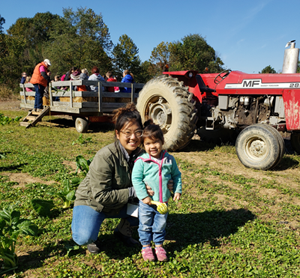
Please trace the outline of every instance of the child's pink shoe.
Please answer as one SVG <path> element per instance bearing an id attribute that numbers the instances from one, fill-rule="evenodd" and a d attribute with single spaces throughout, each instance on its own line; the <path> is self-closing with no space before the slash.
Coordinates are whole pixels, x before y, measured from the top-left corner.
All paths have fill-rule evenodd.
<path id="1" fill-rule="evenodd" d="M 156 247 L 155 250 L 156 255 L 158 260 L 161 261 L 168 261 L 168 256 L 167 258 L 166 252 L 163 247 Z"/>
<path id="2" fill-rule="evenodd" d="M 152 248 L 150 247 L 151 246 L 147 247 L 143 249 L 142 250 L 142 255 L 144 260 L 147 261 L 154 261 L 155 259 L 155 258 L 153 254 Z"/>

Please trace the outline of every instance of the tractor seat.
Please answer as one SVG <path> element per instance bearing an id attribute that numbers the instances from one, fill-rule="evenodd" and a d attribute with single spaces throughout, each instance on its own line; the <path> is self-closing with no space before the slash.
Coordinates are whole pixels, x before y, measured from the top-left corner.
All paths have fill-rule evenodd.
<path id="1" fill-rule="evenodd" d="M 197 74 L 196 77 L 197 82 L 200 90 L 202 94 L 203 93 L 205 92 L 210 93 L 215 92 L 217 91 L 213 89 L 206 86 L 201 76 L 202 75 Z"/>

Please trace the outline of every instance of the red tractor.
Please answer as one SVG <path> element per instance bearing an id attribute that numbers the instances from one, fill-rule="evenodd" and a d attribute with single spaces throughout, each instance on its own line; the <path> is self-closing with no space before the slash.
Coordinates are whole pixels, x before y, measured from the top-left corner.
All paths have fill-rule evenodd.
<path id="1" fill-rule="evenodd" d="M 296 73 L 298 63 L 299 49 L 295 47 L 295 41 L 290 41 L 291 47 L 285 50 L 283 74 L 248 74 L 238 71 L 227 70 L 217 74 L 213 73 L 199 74 L 195 71 L 164 72 L 164 75 L 150 80 L 141 91 L 137 103 L 137 107 L 141 114 L 143 119 L 152 118 L 156 124 L 160 125 L 165 135 L 165 147 L 171 151 L 180 150 L 188 144 L 196 130 L 202 139 L 227 141 L 231 136 L 236 138 L 235 143 L 237 155 L 241 162 L 247 167 L 265 170 L 274 168 L 281 160 L 285 151 L 285 144 L 280 132 L 290 133 L 291 143 L 296 152 L 300 154 L 300 74 Z"/>

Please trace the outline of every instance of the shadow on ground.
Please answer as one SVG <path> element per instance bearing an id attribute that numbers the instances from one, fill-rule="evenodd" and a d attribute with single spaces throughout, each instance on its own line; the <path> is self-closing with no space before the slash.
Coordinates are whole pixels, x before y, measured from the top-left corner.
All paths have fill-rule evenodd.
<path id="1" fill-rule="evenodd" d="M 75 126 L 75 124 L 73 120 L 72 119 L 62 118 L 54 118 L 54 119 L 43 121 L 43 123 L 45 123 L 53 125 L 58 128 L 74 128 Z M 88 129 L 88 133 L 92 133 L 105 132 L 111 131 L 114 129 L 114 125 L 111 123 L 90 123 Z"/>

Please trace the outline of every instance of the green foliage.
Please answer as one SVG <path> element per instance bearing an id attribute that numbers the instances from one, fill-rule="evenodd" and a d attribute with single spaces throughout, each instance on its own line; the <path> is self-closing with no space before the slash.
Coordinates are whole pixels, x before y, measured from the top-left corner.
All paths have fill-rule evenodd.
<path id="1" fill-rule="evenodd" d="M 123 71 L 127 69 L 131 71 L 135 77 L 135 81 L 138 82 L 138 77 L 140 70 L 140 59 L 138 55 L 139 51 L 137 47 L 134 43 L 132 39 L 125 34 L 121 36 L 120 35 L 119 41 L 112 51 L 113 57 L 114 66 L 114 70 L 118 75 L 122 76 Z"/>
<path id="2" fill-rule="evenodd" d="M 260 73 L 265 74 L 272 73 L 276 73 L 275 69 L 269 65 L 270 66 L 266 66 Z"/>
<path id="3" fill-rule="evenodd" d="M 1 15 L 0 13 L 0 35 L 3 34 L 3 25 L 5 22 L 5 20 Z"/>
<path id="4" fill-rule="evenodd" d="M 14 122 L 18 122 L 22 117 L 19 116 L 14 118 L 11 118 L 0 113 L 0 125 L 4 125 Z"/>
<path id="5" fill-rule="evenodd" d="M 16 23 L 11 26 L 7 31 L 8 34 L 14 37 L 21 37 L 25 38 L 26 42 L 26 48 L 32 48 L 37 45 L 40 45 L 46 42 L 50 42 L 50 34 L 54 27 L 55 21 L 59 19 L 59 15 L 54 15 L 49 12 L 44 13 L 36 13 L 33 18 L 21 18 L 17 19 Z M 39 61 L 34 61 L 37 62 Z"/>
<path id="6" fill-rule="evenodd" d="M 162 42 L 156 46 L 151 53 L 150 60 L 151 65 L 149 68 L 149 70 L 152 76 L 159 75 L 162 73 L 166 65 L 169 64 L 170 54 L 169 47 L 169 43 Z"/>
<path id="7" fill-rule="evenodd" d="M 32 224 L 30 220 L 22 219 L 20 216 L 20 212 L 11 205 L 11 206 L 3 209 L 0 213 L 0 257 L 3 261 L 3 266 L 1 267 L 0 274 L 2 274 L 13 269 L 17 268 L 17 257 L 15 252 L 15 248 L 18 237 L 21 234 L 29 235 L 33 236 L 38 234 L 38 229 L 36 225 Z"/>
<path id="8" fill-rule="evenodd" d="M 58 191 L 58 195 L 62 198 L 63 202 L 64 200 L 63 209 L 69 208 L 71 205 L 71 204 L 75 199 L 75 189 L 73 189 L 69 180 L 65 180 L 64 182 L 63 180 L 63 190 L 59 192 Z"/>
<path id="9" fill-rule="evenodd" d="M 90 142 L 91 142 L 91 138 L 90 137 L 86 138 L 84 138 L 82 134 L 80 134 L 78 139 L 72 142 L 72 145 L 79 144 L 86 144 Z"/>
<path id="10" fill-rule="evenodd" d="M 84 174 L 85 177 L 89 170 L 89 165 L 90 165 L 93 159 L 94 158 L 92 158 L 88 160 L 85 159 L 82 155 L 78 155 L 76 158 L 76 163 L 77 167 L 76 172 L 80 169 Z"/>
<path id="11" fill-rule="evenodd" d="M 222 65 L 224 64 L 221 60 L 216 54 L 214 50 L 211 46 L 207 44 L 206 40 L 201 36 L 197 34 L 186 36 L 179 42 L 171 43 L 169 44 L 170 58 L 170 71 L 187 70 L 196 70 L 201 73 L 204 72 L 207 67 L 209 72 L 219 72 L 223 70 Z"/>
<path id="12" fill-rule="evenodd" d="M 108 28 L 104 22 L 101 14 L 97 15 L 92 9 L 82 8 L 78 8 L 75 12 L 70 8 L 68 9 L 63 9 L 64 16 L 55 22 L 54 28 L 50 33 L 50 37 L 53 42 L 54 43 L 46 45 L 45 53 L 52 63 L 51 70 L 62 75 L 74 66 L 78 66 L 80 68 L 86 68 L 90 70 L 93 66 L 97 66 L 101 72 L 106 72 L 111 69 L 112 66 L 109 58 L 106 52 L 110 51 L 112 44 Z"/>
<path id="13" fill-rule="evenodd" d="M 30 201 L 32 202 L 31 203 L 33 208 L 40 216 L 46 217 L 51 215 L 51 211 L 54 207 L 54 204 L 52 200 L 34 199 Z"/>

